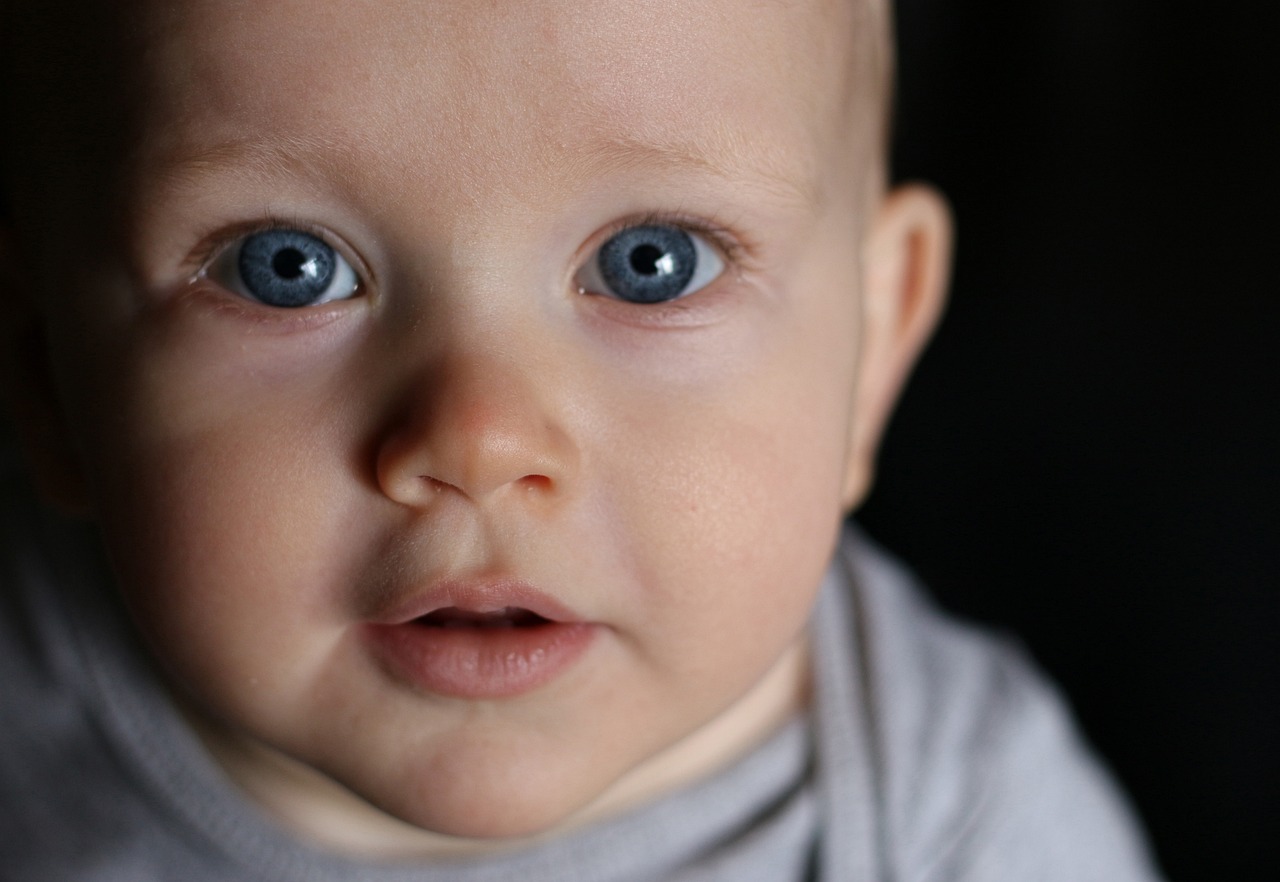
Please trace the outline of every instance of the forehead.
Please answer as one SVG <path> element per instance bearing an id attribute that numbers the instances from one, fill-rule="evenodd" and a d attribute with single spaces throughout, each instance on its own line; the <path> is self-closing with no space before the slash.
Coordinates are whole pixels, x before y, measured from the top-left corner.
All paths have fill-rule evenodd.
<path id="1" fill-rule="evenodd" d="M 745 3 L 740 0 L 595 0 L 588 4 L 570 0 L 426 3 L 415 0 L 379 0 L 375 2 L 190 0 L 148 6 L 143 74 L 148 86 L 147 158 L 200 155 L 234 145 L 273 144 L 287 152 L 296 146 L 344 145 L 395 174 L 443 164 L 480 185 L 498 178 L 494 169 L 563 168 L 566 156 L 589 161 L 626 162 L 640 151 L 657 160 L 693 161 L 774 178 L 802 189 L 819 186 L 818 169 L 869 89 L 856 75 L 857 25 L 848 0 Z"/>

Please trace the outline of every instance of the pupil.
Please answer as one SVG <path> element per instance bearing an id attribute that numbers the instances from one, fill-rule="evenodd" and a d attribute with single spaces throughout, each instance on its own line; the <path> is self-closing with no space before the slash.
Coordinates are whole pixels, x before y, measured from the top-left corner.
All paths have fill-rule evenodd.
<path id="1" fill-rule="evenodd" d="M 276 274 L 282 278 L 290 280 L 296 279 L 304 274 L 303 268 L 308 259 L 298 248 L 283 248 L 274 255 L 272 262 L 272 267 Z"/>
<path id="2" fill-rule="evenodd" d="M 657 275 L 661 269 L 659 263 L 664 255 L 664 251 L 650 244 L 643 244 L 633 250 L 630 260 L 631 266 L 636 272 L 646 276 Z"/>

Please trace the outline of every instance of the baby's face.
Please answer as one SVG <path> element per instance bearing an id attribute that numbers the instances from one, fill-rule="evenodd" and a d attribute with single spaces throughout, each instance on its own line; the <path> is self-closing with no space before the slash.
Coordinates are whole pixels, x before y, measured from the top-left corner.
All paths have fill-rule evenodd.
<path id="1" fill-rule="evenodd" d="M 105 533 L 128 607 L 195 717 L 252 792 L 320 772 L 386 811 L 425 829 L 467 836 L 512 836 L 545 830 L 645 774 L 696 730 L 715 731 L 708 757 L 756 737 L 798 700 L 794 660 L 864 449 L 852 442 L 859 406 L 860 252 L 870 185 L 857 121 L 874 117 L 874 91 L 849 76 L 855 24 L 846 3 L 742 4 L 737 0 L 465 3 L 192 0 L 149 12 L 139 130 L 113 211 L 126 240 L 119 254 L 82 275 L 96 281 L 47 311 L 59 398 L 77 448 L 88 506 Z M 342 801 L 312 781 L 312 796 Z"/>

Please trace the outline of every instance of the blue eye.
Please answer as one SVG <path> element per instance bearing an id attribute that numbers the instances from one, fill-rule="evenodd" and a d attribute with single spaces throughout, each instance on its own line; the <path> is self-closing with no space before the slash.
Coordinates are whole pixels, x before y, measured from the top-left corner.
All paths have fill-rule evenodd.
<path id="1" fill-rule="evenodd" d="M 359 290 L 359 279 L 350 264 L 330 246 L 317 237 L 298 230 L 271 229 L 249 235 L 216 259 L 208 274 L 215 280 L 244 296 L 270 306 L 284 308 L 297 308 L 322 304 L 351 297 Z"/>
<path id="2" fill-rule="evenodd" d="M 651 224 L 624 229 L 607 240 L 580 271 L 576 282 L 586 292 L 606 295 L 635 304 L 658 304 L 684 297 L 708 285 L 720 275 L 724 268 L 723 261 L 713 248 L 699 236 L 672 225 Z"/>

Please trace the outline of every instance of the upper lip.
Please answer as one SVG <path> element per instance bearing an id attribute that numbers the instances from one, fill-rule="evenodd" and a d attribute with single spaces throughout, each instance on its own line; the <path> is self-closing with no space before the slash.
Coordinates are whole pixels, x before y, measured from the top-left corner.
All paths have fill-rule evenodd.
<path id="1" fill-rule="evenodd" d="M 395 625 L 408 623 L 438 610 L 452 608 L 472 613 L 494 613 L 509 609 L 523 609 L 551 622 L 565 623 L 583 621 L 562 603 L 524 581 L 514 578 L 466 578 L 443 580 L 393 606 L 384 614 L 376 617 L 377 623 Z"/>

